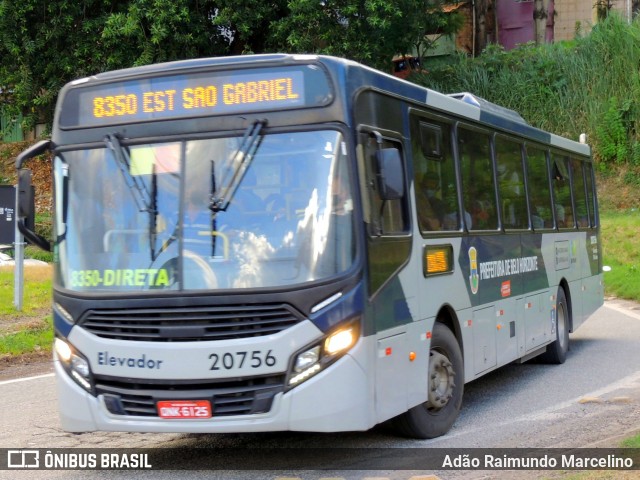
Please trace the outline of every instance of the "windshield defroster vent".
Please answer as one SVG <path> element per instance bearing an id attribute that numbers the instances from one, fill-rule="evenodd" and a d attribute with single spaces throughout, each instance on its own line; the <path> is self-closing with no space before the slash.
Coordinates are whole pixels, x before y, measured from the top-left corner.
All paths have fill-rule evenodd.
<path id="1" fill-rule="evenodd" d="M 223 340 L 263 336 L 277 333 L 301 321 L 302 317 L 289 306 L 283 304 L 279 305 L 204 306 L 200 307 L 91 310 L 78 323 L 88 331 L 102 338 L 137 341 L 178 342 Z"/>

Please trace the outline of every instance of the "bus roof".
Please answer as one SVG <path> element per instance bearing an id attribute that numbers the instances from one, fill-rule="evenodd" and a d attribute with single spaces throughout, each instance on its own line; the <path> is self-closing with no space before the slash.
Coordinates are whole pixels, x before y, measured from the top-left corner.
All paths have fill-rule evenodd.
<path id="1" fill-rule="evenodd" d="M 591 151 L 589 146 L 536 128 L 530 125 L 515 111 L 499 106 L 467 92 L 447 95 L 407 81 L 347 59 L 320 55 L 274 54 L 250 55 L 206 58 L 175 61 L 106 72 L 70 82 L 64 90 L 84 85 L 144 77 L 159 74 L 170 74 L 188 71 L 222 70 L 232 68 L 249 68 L 307 64 L 316 62 L 328 66 L 331 71 L 345 83 L 347 95 L 351 95 L 365 88 L 372 88 L 394 96 L 404 98 L 446 113 L 475 121 L 488 126 L 527 137 L 533 140 L 589 156 Z"/>

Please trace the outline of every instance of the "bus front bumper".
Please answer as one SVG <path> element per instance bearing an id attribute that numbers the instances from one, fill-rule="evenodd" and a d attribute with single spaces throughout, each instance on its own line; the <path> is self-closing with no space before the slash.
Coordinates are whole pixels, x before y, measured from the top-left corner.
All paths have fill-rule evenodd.
<path id="1" fill-rule="evenodd" d="M 323 371 L 293 389 L 275 396 L 270 412 L 259 414 L 217 417 L 214 412 L 212 418 L 183 420 L 154 417 L 143 417 L 112 414 L 107 408 L 102 395 L 95 397 L 85 391 L 71 379 L 57 359 L 54 363 L 56 374 L 60 417 L 63 429 L 72 432 L 105 431 L 178 433 L 226 433 L 284 431 L 309 431 L 317 432 L 340 431 L 360 431 L 370 429 L 374 424 L 373 389 L 364 372 L 354 357 L 364 354 L 364 342 L 360 342 L 351 352 Z"/>

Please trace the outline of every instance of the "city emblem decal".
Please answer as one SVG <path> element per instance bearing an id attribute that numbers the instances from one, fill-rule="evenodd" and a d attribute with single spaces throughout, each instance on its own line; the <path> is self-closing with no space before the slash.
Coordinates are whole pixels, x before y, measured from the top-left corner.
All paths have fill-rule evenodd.
<path id="1" fill-rule="evenodd" d="M 470 274 L 469 278 L 470 286 L 472 294 L 477 294 L 479 286 L 479 279 L 477 257 L 477 251 L 475 247 L 470 247 L 468 251 L 469 258 L 470 264 Z"/>

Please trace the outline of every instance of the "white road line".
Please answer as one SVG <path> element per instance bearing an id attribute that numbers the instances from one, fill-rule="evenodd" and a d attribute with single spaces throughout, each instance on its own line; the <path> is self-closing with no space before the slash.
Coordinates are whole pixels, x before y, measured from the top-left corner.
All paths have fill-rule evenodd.
<path id="1" fill-rule="evenodd" d="M 626 308 L 607 302 L 605 302 L 604 305 L 605 308 L 611 309 L 630 317 L 631 317 L 637 320 L 640 320 L 640 314 Z"/>
<path id="2" fill-rule="evenodd" d="M 19 378 L 10 380 L 2 381 L 0 381 L 0 386 L 15 383 L 28 381 L 35 380 L 43 378 L 53 377 L 55 373 L 48 373 L 50 374 L 45 374 L 36 376 Z"/>

